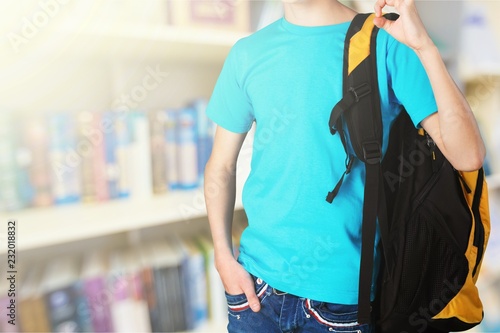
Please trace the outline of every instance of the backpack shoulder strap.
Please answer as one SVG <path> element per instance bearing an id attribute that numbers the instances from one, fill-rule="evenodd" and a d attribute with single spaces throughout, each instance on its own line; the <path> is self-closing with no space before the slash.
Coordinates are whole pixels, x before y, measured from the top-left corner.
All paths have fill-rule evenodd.
<path id="1" fill-rule="evenodd" d="M 338 133 L 343 144 L 347 156 L 346 171 L 332 191 L 328 193 L 327 201 L 331 203 L 339 191 L 345 175 L 349 173 L 355 157 L 365 163 L 379 163 L 381 159 L 382 127 L 382 121 L 380 109 L 380 99 L 378 91 L 376 57 L 375 51 L 376 37 L 378 30 L 373 23 L 374 14 L 357 14 L 351 23 L 345 38 L 343 74 L 343 97 L 333 108 L 330 115 L 329 126 L 332 135 Z M 350 142 L 351 146 L 346 143 Z"/>
<path id="2" fill-rule="evenodd" d="M 358 302 L 358 323 L 371 323 L 371 291 L 374 262 L 374 251 L 377 215 L 384 221 L 381 226 L 382 239 L 387 238 L 387 212 L 385 206 L 385 194 L 382 182 L 382 170 L 381 166 L 382 156 L 382 134 L 383 129 L 377 73 L 376 46 L 376 39 L 378 30 L 373 23 L 374 14 L 358 14 L 353 20 L 346 34 L 344 51 L 343 84 L 343 97 L 333 108 L 330 116 L 329 127 L 332 134 L 338 133 L 341 139 L 349 161 L 346 165 L 346 171 L 332 192 L 328 194 L 327 201 L 332 202 L 338 191 L 345 175 L 350 172 L 353 157 L 365 163 L 366 173 L 363 210 L 361 254 Z M 346 142 L 350 142 L 353 152 L 351 152 Z"/>

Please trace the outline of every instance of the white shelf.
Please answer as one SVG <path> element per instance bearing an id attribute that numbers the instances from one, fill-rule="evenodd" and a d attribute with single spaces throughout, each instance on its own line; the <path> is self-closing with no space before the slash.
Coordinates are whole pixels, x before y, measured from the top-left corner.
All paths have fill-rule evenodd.
<path id="1" fill-rule="evenodd" d="M 203 63 L 220 63 L 224 60 L 233 44 L 239 39 L 249 34 L 243 32 L 177 27 L 163 25 L 161 26 L 133 26 L 113 28 L 99 27 L 87 27 L 77 30 L 72 29 L 66 30 L 62 27 L 41 31 L 39 35 L 23 44 L 14 45 L 6 38 L 0 41 L 0 50 L 6 63 L 21 61 L 35 61 L 39 63 L 46 59 L 56 58 L 83 57 L 115 61 L 119 59 L 131 59 L 137 61 L 142 59 L 180 61 Z"/>
<path id="2" fill-rule="evenodd" d="M 65 206 L 29 209 L 0 215 L 0 220 L 5 226 L 8 219 L 14 219 L 18 220 L 17 239 L 17 247 L 20 252 L 44 247 L 119 233 L 137 230 L 144 228 L 188 220 L 206 216 L 205 206 L 202 187 L 195 190 L 183 191 L 173 191 L 164 195 L 154 196 L 150 199 L 138 200 L 130 199 L 88 204 L 84 203 Z M 241 199 L 237 199 L 235 209 L 242 209 Z M 1 246 L 0 254 L 6 253 L 6 246 Z M 6 229 L 1 231 L 2 236 Z"/>

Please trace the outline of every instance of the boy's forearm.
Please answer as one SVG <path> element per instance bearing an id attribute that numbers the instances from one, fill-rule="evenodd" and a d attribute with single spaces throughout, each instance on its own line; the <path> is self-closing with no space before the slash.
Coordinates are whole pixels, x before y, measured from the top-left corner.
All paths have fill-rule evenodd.
<path id="1" fill-rule="evenodd" d="M 460 90 L 451 77 L 442 59 L 436 46 L 430 41 L 426 46 L 416 51 L 426 71 L 432 86 L 435 96 L 439 112 L 438 113 L 439 125 L 441 140 L 444 147 L 445 153 L 455 167 L 461 169 L 478 169 L 482 164 L 485 153 L 485 148 L 482 140 L 473 114 L 468 103 Z"/>
<path id="2" fill-rule="evenodd" d="M 205 184 L 204 186 L 206 205 L 211 232 L 214 244 L 214 250 L 216 258 L 216 266 L 218 261 L 224 261 L 228 258 L 233 257 L 232 240 L 232 225 L 234 210 L 236 191 L 236 183 L 235 170 L 213 165 L 209 162 L 206 167 L 205 176 Z"/>

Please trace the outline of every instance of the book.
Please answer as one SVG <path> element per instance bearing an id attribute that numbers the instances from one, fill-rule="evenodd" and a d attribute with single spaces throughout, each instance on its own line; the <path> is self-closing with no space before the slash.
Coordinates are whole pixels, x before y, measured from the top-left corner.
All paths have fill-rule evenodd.
<path id="1" fill-rule="evenodd" d="M 22 120 L 22 145 L 29 155 L 30 162 L 28 168 L 30 183 L 33 190 L 33 196 L 31 201 L 31 205 L 37 207 L 43 207 L 52 205 L 53 201 L 49 165 L 49 142 L 48 125 L 45 118 L 37 116 L 33 116 Z"/>
<path id="2" fill-rule="evenodd" d="M 107 180 L 106 174 L 105 149 L 105 134 L 101 123 L 102 117 L 102 113 L 98 112 L 82 111 L 77 114 L 77 146 L 82 156 L 82 169 L 81 173 L 82 191 L 82 201 L 104 201 L 109 199 Z"/>
<path id="3" fill-rule="evenodd" d="M 211 153 L 213 145 L 214 133 L 215 126 L 212 120 L 208 118 L 206 114 L 207 100 L 202 98 L 199 98 L 192 102 L 193 107 L 196 111 L 197 125 L 197 152 L 198 172 L 199 180 L 202 180 L 206 163 L 207 163 Z"/>
<path id="4" fill-rule="evenodd" d="M 188 330 L 192 330 L 207 322 L 208 318 L 207 282 L 205 271 L 205 260 L 203 254 L 192 237 L 181 237 L 177 236 L 169 241 L 182 253 L 182 268 L 183 292 L 185 301 L 186 325 Z"/>
<path id="5" fill-rule="evenodd" d="M 80 263 L 77 257 L 66 256 L 62 257 L 54 258 L 48 262 L 44 269 L 41 286 L 44 297 L 52 332 L 82 332 L 87 326 L 85 320 L 87 320 L 88 306 L 82 296 L 83 291 L 79 279 L 79 268 Z"/>
<path id="6" fill-rule="evenodd" d="M 131 149 L 130 150 L 131 142 L 131 128 L 129 111 L 121 113 L 117 112 L 113 112 L 113 119 L 115 139 L 116 172 L 117 174 L 117 186 L 118 198 L 126 198 L 130 196 L 131 186 L 130 181 L 132 174 L 130 169 Z"/>
<path id="7" fill-rule="evenodd" d="M 143 253 L 147 256 L 147 265 L 151 267 L 157 304 L 157 317 L 151 317 L 153 332 L 173 332 L 184 331 L 186 328 L 186 319 L 184 311 L 185 307 L 181 284 L 181 278 L 180 273 L 181 267 L 181 254 L 172 249 L 165 240 L 156 240 L 150 244 L 145 248 Z"/>
<path id="8" fill-rule="evenodd" d="M 135 252 L 128 249 L 113 250 L 110 256 L 110 271 L 108 288 L 109 287 L 112 295 L 111 310 L 111 314 L 114 330 L 116 332 L 150 332 L 151 329 L 147 305 L 147 301 L 143 295 L 139 271 L 140 264 L 139 259 Z"/>
<path id="9" fill-rule="evenodd" d="M 130 167 L 130 193 L 132 198 L 139 199 L 149 198 L 153 195 L 152 182 L 152 177 L 151 154 L 149 123 L 146 113 L 139 111 L 132 111 L 128 115 L 130 119 L 131 135 L 129 163 Z"/>
<path id="10" fill-rule="evenodd" d="M 109 255 L 109 259 L 110 269 L 108 277 L 108 286 L 111 298 L 111 315 L 114 332 L 122 332 L 131 331 L 131 327 L 135 327 L 134 307 L 129 297 L 129 282 L 124 268 L 126 260 L 124 250 L 122 249 L 112 251 Z"/>
<path id="11" fill-rule="evenodd" d="M 49 317 L 48 309 L 46 305 L 42 288 L 41 283 L 43 275 L 43 264 L 35 264 L 26 269 L 26 275 L 22 280 L 19 290 L 19 317 L 20 331 L 25 332 L 51 332 L 51 327 Z"/>
<path id="12" fill-rule="evenodd" d="M 81 197 L 81 175 L 80 173 L 82 158 L 76 147 L 76 131 L 73 116 L 63 113 L 56 113 L 49 116 L 48 120 L 49 132 L 49 153 L 51 176 L 51 185 L 55 204 L 57 205 L 78 202 Z"/>
<path id="13" fill-rule="evenodd" d="M 91 142 L 94 147 L 93 167 L 93 171 L 95 187 L 95 194 L 96 200 L 100 202 L 109 200 L 108 178 L 106 173 L 105 144 L 105 134 L 102 120 L 103 116 L 103 112 L 91 112 L 92 117 L 91 126 L 86 134 L 87 139 Z"/>
<path id="14" fill-rule="evenodd" d="M 154 110 L 149 112 L 150 135 L 151 149 L 152 181 L 153 190 L 154 194 L 161 194 L 167 192 L 167 185 L 166 160 L 165 137 L 164 133 L 165 127 L 165 112 L 162 110 Z"/>
<path id="15" fill-rule="evenodd" d="M 165 124 L 164 128 L 165 132 L 165 160 L 167 185 L 170 190 L 174 190 L 180 188 L 179 181 L 179 173 L 177 159 L 178 150 L 177 137 L 176 139 L 177 134 L 178 110 L 169 108 L 165 110 Z"/>
<path id="16" fill-rule="evenodd" d="M 111 313 L 111 301 L 107 285 L 108 266 L 106 253 L 99 251 L 93 251 L 84 255 L 82 264 L 81 277 L 85 297 L 88 305 L 90 321 L 94 332 L 110 332 L 114 331 L 112 324 Z"/>
<path id="17" fill-rule="evenodd" d="M 214 322 L 223 322 L 227 320 L 227 302 L 225 296 L 225 290 L 219 275 L 215 267 L 214 258 L 214 249 L 212 239 L 205 235 L 200 235 L 196 237 L 197 244 L 204 255 L 205 263 L 205 273 L 207 277 L 207 291 L 209 314 L 210 320 Z"/>
<path id="18" fill-rule="evenodd" d="M 30 169 L 31 169 L 32 159 L 31 151 L 26 147 L 24 145 L 22 134 L 22 123 L 20 118 L 16 118 L 10 126 L 11 126 L 14 132 L 12 138 L 14 142 L 14 148 L 15 158 L 14 163 L 16 166 L 15 172 L 17 191 L 18 195 L 19 209 L 23 208 L 33 206 L 33 203 L 35 195 L 35 189 L 32 183 Z"/>
<path id="19" fill-rule="evenodd" d="M 172 316 L 173 332 L 184 331 L 187 329 L 186 307 L 185 288 L 185 279 L 183 279 L 183 254 L 180 248 L 175 246 L 174 240 L 170 237 L 164 240 L 169 251 L 163 255 L 169 256 L 172 258 L 173 264 L 168 271 L 166 287 L 167 287 L 167 300 L 171 310 Z"/>
<path id="20" fill-rule="evenodd" d="M 102 112 L 101 121 L 101 128 L 103 133 L 103 137 L 104 145 L 103 143 L 104 163 L 104 173 L 106 181 L 106 186 L 109 200 L 119 198 L 120 194 L 120 190 L 119 183 L 120 175 L 117 154 L 117 137 L 116 122 L 115 120 L 118 115 L 118 112 L 108 111 Z"/>
<path id="21" fill-rule="evenodd" d="M 161 332 L 162 327 L 161 326 L 160 318 L 162 315 L 160 305 L 159 295 L 156 293 L 154 274 L 154 266 L 153 246 L 150 242 L 146 244 L 142 244 L 136 248 L 139 255 L 141 269 L 140 273 L 142 282 L 144 296 L 148 306 L 149 317 L 151 329 L 152 332 Z"/>
<path id="22" fill-rule="evenodd" d="M 195 109 L 191 107 L 184 107 L 178 113 L 176 130 L 177 132 L 177 157 L 178 183 L 180 189 L 191 189 L 196 188 L 199 184 L 198 155 L 198 150 L 197 117 L 197 113 Z"/>
<path id="23" fill-rule="evenodd" d="M 145 295 L 142 281 L 141 262 L 139 254 L 135 249 L 131 248 L 127 250 L 127 264 L 125 268 L 129 277 L 130 289 L 130 296 L 134 305 L 134 310 L 136 318 L 135 332 L 151 332 L 151 328 L 147 301 Z"/>
<path id="24" fill-rule="evenodd" d="M 18 185 L 18 166 L 16 160 L 16 154 L 18 146 L 16 131 L 14 127 L 14 118 L 8 113 L 0 113 L 0 123 L 8 125 L 0 126 L 0 211 L 12 211 L 24 207 L 20 196 Z"/>
<path id="25" fill-rule="evenodd" d="M 96 144 L 90 141 L 88 137 L 90 136 L 95 129 L 93 127 L 93 116 L 91 112 L 83 111 L 77 114 L 76 118 L 77 128 L 77 145 L 79 148 L 81 156 L 81 197 L 83 202 L 90 202 L 98 200 L 96 190 L 97 190 L 96 177 L 94 166 L 96 158 Z"/>
<path id="26" fill-rule="evenodd" d="M 75 303 L 77 318 L 78 327 L 80 328 L 80 332 L 94 332 L 93 325 L 91 317 L 89 304 L 87 299 L 83 281 L 78 277 L 74 282 L 73 286 L 75 298 L 74 304 Z"/>

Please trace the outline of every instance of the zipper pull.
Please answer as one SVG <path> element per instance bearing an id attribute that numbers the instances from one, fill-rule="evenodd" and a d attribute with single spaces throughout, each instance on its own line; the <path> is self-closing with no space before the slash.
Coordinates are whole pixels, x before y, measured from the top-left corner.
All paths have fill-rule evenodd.
<path id="1" fill-rule="evenodd" d="M 436 155 L 435 153 L 436 145 L 435 143 L 428 133 L 426 131 L 427 146 L 429 147 L 431 155 L 432 161 L 432 168 L 433 172 L 437 172 L 438 170 L 436 160 Z"/>

